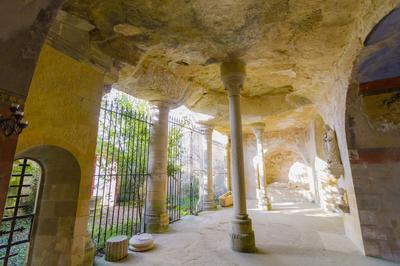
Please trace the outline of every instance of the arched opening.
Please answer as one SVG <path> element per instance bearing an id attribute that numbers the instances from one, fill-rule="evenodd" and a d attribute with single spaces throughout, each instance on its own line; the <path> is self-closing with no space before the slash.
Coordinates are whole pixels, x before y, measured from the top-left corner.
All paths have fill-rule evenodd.
<path id="1" fill-rule="evenodd" d="M 74 236 L 78 233 L 76 229 L 76 214 L 78 207 L 79 192 L 81 171 L 79 164 L 74 156 L 68 151 L 56 146 L 45 145 L 47 146 L 37 146 L 29 148 L 17 154 L 16 159 L 28 158 L 39 163 L 43 170 L 42 180 L 39 191 L 41 192 L 37 202 L 34 225 L 32 229 L 32 237 L 28 264 L 37 265 L 55 265 L 60 264 L 67 265 L 71 265 L 72 244 L 74 240 L 78 240 Z"/>
<path id="2" fill-rule="evenodd" d="M 14 161 L 14 162 L 7 195 L 0 231 L 0 262 L 4 265 L 24 265 L 28 260 L 29 250 L 31 246 L 32 238 L 32 233 L 34 226 L 35 216 L 38 209 L 38 200 L 41 190 L 43 182 L 42 178 L 42 169 L 40 165 L 34 161 L 26 158 Z"/>
<path id="3" fill-rule="evenodd" d="M 400 233 L 399 229 L 400 215 L 400 179 L 398 174 L 400 170 L 400 37 L 398 30 L 400 23 L 400 9 L 396 8 L 376 25 L 366 40 L 353 71 L 353 75 L 347 96 L 346 109 L 346 131 L 350 162 L 365 254 L 390 260 L 400 261 Z"/>
<path id="4" fill-rule="evenodd" d="M 313 196 L 311 195 L 310 180 L 313 178 L 312 173 L 312 169 L 300 152 L 293 148 L 279 147 L 267 152 L 264 161 L 267 177 L 268 184 L 272 184 L 272 190 L 274 186 L 281 186 L 289 188 L 291 191 L 290 196 L 291 200 L 313 200 Z"/>

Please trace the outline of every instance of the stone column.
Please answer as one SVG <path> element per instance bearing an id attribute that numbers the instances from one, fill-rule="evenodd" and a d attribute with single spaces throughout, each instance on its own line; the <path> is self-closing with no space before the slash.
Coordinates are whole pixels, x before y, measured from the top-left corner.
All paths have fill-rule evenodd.
<path id="1" fill-rule="evenodd" d="M 146 210 L 145 217 L 146 232 L 153 233 L 160 233 L 168 230 L 169 223 L 169 219 L 167 211 L 166 202 L 167 176 L 168 134 L 168 121 L 170 106 L 168 102 L 162 101 L 154 102 L 155 106 L 152 110 L 152 119 L 153 125 L 151 133 L 149 160 L 149 169 L 150 175 L 148 179 L 147 190 Z"/>
<path id="2" fill-rule="evenodd" d="M 257 123 L 253 125 L 253 132 L 256 138 L 257 158 L 257 171 L 258 171 L 257 175 L 259 183 L 258 203 L 258 207 L 263 210 L 271 210 L 272 208 L 270 200 L 268 196 L 267 189 L 267 178 L 264 165 L 263 140 L 264 131 L 265 123 Z"/>
<path id="3" fill-rule="evenodd" d="M 230 131 L 231 138 L 232 182 L 234 206 L 234 216 L 232 220 L 231 239 L 231 246 L 233 250 L 241 252 L 252 252 L 256 252 L 254 231 L 252 229 L 252 225 L 251 220 L 248 216 L 246 206 L 246 194 L 244 171 L 243 144 L 242 133 L 242 127 L 240 105 L 240 91 L 243 86 L 245 78 L 245 64 L 239 60 L 221 63 L 221 78 L 228 93 L 229 101 Z"/>
<path id="4" fill-rule="evenodd" d="M 213 171 L 213 166 L 212 147 L 213 149 L 212 142 L 212 138 L 213 128 L 211 127 L 206 127 L 204 131 L 205 133 L 206 140 L 207 146 L 207 159 L 206 157 L 207 165 L 207 184 L 206 189 L 202 190 L 206 193 L 203 194 L 203 210 L 215 210 L 216 206 L 214 198 L 214 192 Z"/>
<path id="5" fill-rule="evenodd" d="M 232 191 L 232 183 L 231 166 L 231 140 L 229 136 L 228 138 L 228 142 L 226 146 L 227 156 L 227 181 L 228 191 Z"/>

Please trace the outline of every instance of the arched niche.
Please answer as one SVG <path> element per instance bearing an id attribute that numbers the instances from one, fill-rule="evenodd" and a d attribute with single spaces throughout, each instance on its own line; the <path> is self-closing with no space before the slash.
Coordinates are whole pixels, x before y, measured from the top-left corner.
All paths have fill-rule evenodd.
<path id="1" fill-rule="evenodd" d="M 353 69 L 352 77 L 347 94 L 346 107 L 346 135 L 351 169 L 364 249 L 366 255 L 384 258 L 389 260 L 400 261 L 400 169 L 400 32 L 400 9 L 396 8 L 379 22 L 371 32 L 366 40 Z"/>
<path id="2" fill-rule="evenodd" d="M 309 167 L 307 162 L 301 152 L 297 149 L 293 147 L 277 147 L 271 150 L 266 152 L 264 156 L 264 161 L 267 177 L 268 184 L 273 182 L 298 184 L 308 184 L 308 179 L 304 179 L 308 174 L 304 168 Z"/>
<path id="3" fill-rule="evenodd" d="M 314 200 L 311 185 L 311 181 L 313 178 L 312 168 L 303 155 L 298 149 L 297 147 L 287 146 L 279 146 L 265 152 L 264 161 L 268 184 L 276 183 L 279 185 L 284 185 L 288 187 L 298 194 L 302 200 L 306 199 L 310 201 Z"/>
<path id="4" fill-rule="evenodd" d="M 71 265 L 72 243 L 74 240 L 74 234 L 77 206 L 79 195 L 80 180 L 81 172 L 79 164 L 75 157 L 68 151 L 60 147 L 48 145 L 42 145 L 29 148 L 17 154 L 15 159 L 28 158 L 37 162 L 41 165 L 43 171 L 42 178 L 40 185 L 37 209 L 33 230 L 28 265 Z"/>

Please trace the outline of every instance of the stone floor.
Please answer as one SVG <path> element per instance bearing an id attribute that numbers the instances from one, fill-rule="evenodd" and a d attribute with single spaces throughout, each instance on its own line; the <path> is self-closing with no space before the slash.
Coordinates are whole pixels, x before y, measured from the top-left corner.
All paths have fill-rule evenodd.
<path id="1" fill-rule="evenodd" d="M 197 216 L 188 216 L 172 225 L 168 234 L 155 235 L 157 247 L 148 253 L 130 253 L 128 258 L 118 263 L 108 263 L 98 257 L 96 265 L 233 265 L 299 265 L 349 265 L 353 266 L 386 265 L 397 265 L 390 262 L 363 256 L 350 241 L 344 235 L 344 230 L 341 217 L 323 212 L 313 204 L 303 201 L 298 191 L 291 190 L 279 184 L 270 186 L 270 193 L 273 199 L 273 211 L 267 212 L 256 209 L 254 201 L 248 201 L 249 213 L 252 219 L 256 237 L 256 244 L 259 251 L 255 254 L 244 254 L 231 251 L 229 247 L 229 221 L 232 214 L 232 208 L 219 209 L 212 212 L 204 212 Z"/>

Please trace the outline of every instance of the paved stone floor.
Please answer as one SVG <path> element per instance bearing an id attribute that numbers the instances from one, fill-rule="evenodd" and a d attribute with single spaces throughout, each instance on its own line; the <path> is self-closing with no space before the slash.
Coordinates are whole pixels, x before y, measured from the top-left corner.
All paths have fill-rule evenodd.
<path id="1" fill-rule="evenodd" d="M 397 265 L 390 262 L 363 256 L 345 236 L 341 217 L 325 213 L 312 204 L 302 200 L 297 191 L 290 190 L 280 185 L 274 185 L 269 188 L 273 201 L 273 211 L 269 212 L 256 210 L 254 201 L 248 201 L 249 213 L 252 219 L 256 237 L 256 244 L 259 251 L 255 254 L 244 254 L 231 251 L 229 247 L 229 221 L 232 214 L 232 208 L 219 209 L 212 212 L 204 212 L 197 216 L 188 216 L 170 226 L 170 232 L 166 234 L 155 235 L 156 249 L 146 253 L 129 253 L 128 258 L 118 263 L 106 263 L 102 258 L 98 258 L 96 265 L 219 265 L 270 265 L 274 266 L 285 265 L 314 265 L 318 266 L 327 265 L 349 265 L 353 266 L 386 265 Z"/>

